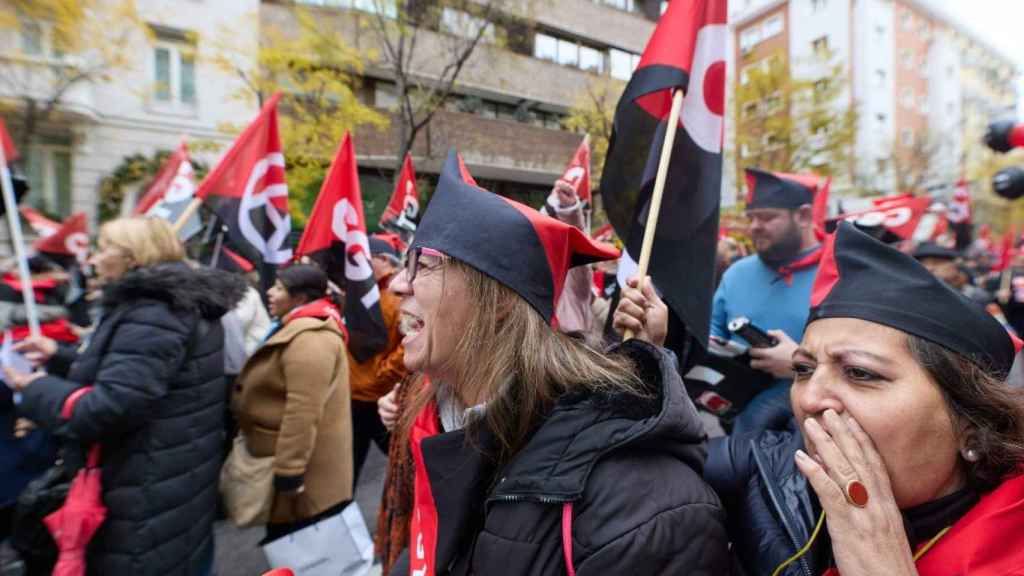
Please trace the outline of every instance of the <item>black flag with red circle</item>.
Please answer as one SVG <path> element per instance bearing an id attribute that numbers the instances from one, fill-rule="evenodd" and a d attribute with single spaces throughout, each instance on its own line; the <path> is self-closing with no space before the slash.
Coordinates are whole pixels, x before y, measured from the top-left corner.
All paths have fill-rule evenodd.
<path id="1" fill-rule="evenodd" d="M 727 44 L 727 0 L 692 0 L 669 2 L 617 107 L 600 189 L 606 211 L 618 235 L 626 241 L 626 258 L 638 260 L 674 90 L 681 89 L 685 95 L 674 143 L 648 272 L 670 307 L 702 345 L 706 345 L 709 333 L 720 203 L 726 48 Z"/>

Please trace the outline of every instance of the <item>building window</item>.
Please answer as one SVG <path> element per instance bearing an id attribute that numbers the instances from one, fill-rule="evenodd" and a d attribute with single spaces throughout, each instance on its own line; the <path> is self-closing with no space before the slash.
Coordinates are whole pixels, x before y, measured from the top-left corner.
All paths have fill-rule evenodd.
<path id="1" fill-rule="evenodd" d="M 639 61 L 639 55 L 624 51 L 612 48 L 609 52 L 610 73 L 612 77 L 621 80 L 628 81 L 630 78 Z"/>
<path id="2" fill-rule="evenodd" d="M 378 108 L 389 109 L 397 108 L 399 104 L 399 100 L 397 96 L 395 84 L 390 82 L 376 81 L 374 84 L 374 100 L 373 105 Z"/>
<path id="3" fill-rule="evenodd" d="M 875 78 L 877 87 L 884 87 L 886 83 L 887 77 L 886 70 L 882 69 L 877 69 L 875 72 Z"/>
<path id="4" fill-rule="evenodd" d="M 812 48 L 815 53 L 819 55 L 826 54 L 829 50 L 829 42 L 827 34 L 826 36 L 822 36 L 812 41 Z"/>
<path id="5" fill-rule="evenodd" d="M 26 19 L 22 19 L 20 29 L 20 40 L 21 50 L 24 54 L 34 56 L 40 56 L 44 55 L 44 28 L 38 21 Z"/>
<path id="6" fill-rule="evenodd" d="M 923 95 L 920 99 L 919 104 L 919 110 L 921 114 L 927 115 L 929 112 L 929 100 L 927 95 Z"/>
<path id="7" fill-rule="evenodd" d="M 195 46 L 182 40 L 186 34 L 181 32 L 162 37 L 158 29 L 158 38 L 153 50 L 153 68 L 154 96 L 156 101 L 172 105 L 182 105 L 193 108 L 197 101 Z"/>
<path id="8" fill-rule="evenodd" d="M 811 4 L 812 12 L 817 12 L 823 10 L 827 7 L 827 0 L 811 0 Z"/>
<path id="9" fill-rule="evenodd" d="M 904 11 L 901 16 L 901 26 L 904 31 L 912 31 L 913 27 L 913 15 L 908 11 Z"/>
<path id="10" fill-rule="evenodd" d="M 768 19 L 763 23 L 762 32 L 762 40 L 765 40 L 783 32 L 784 27 L 783 22 L 783 17 L 779 14 Z"/>
<path id="11" fill-rule="evenodd" d="M 603 53 L 593 48 L 585 46 L 581 46 L 579 50 L 579 64 L 581 69 L 596 72 L 600 74 L 604 69 L 604 57 Z"/>
<path id="12" fill-rule="evenodd" d="M 901 103 L 903 107 L 908 108 L 913 108 L 915 103 L 915 97 L 914 92 L 912 88 L 907 87 L 903 89 L 901 96 Z"/>
<path id="13" fill-rule="evenodd" d="M 33 192 L 28 195 L 28 202 L 34 207 L 49 214 L 62 217 L 69 216 L 72 210 L 71 201 L 71 151 L 67 145 L 33 145 L 26 169 L 28 182 Z"/>
<path id="14" fill-rule="evenodd" d="M 634 11 L 636 7 L 634 0 L 596 0 L 601 4 L 603 4 L 615 8 L 626 11 Z"/>
<path id="15" fill-rule="evenodd" d="M 390 18 L 395 18 L 397 15 L 397 3 L 393 0 L 296 0 L 297 3 L 310 5 L 354 9 L 374 14 L 380 13 Z"/>
<path id="16" fill-rule="evenodd" d="M 560 39 L 558 40 L 557 62 L 560 64 L 575 67 L 579 65 L 579 46 L 576 42 Z"/>
<path id="17" fill-rule="evenodd" d="M 909 148 L 914 145 L 914 131 L 908 128 L 901 129 L 900 138 L 902 146 Z"/>
<path id="18" fill-rule="evenodd" d="M 901 53 L 901 59 L 903 67 L 907 70 L 913 70 L 914 66 L 914 56 L 913 52 L 909 49 L 903 49 Z"/>
<path id="19" fill-rule="evenodd" d="M 887 120 L 887 115 L 884 113 L 877 113 L 876 115 L 876 119 L 879 124 L 885 124 Z"/>
<path id="20" fill-rule="evenodd" d="M 749 67 L 744 67 L 740 72 L 740 84 L 744 86 L 749 83 Z"/>
<path id="21" fill-rule="evenodd" d="M 740 37 L 740 47 L 742 51 L 748 51 L 758 44 L 762 40 L 761 33 L 761 29 L 760 25 L 755 25 L 741 32 Z"/>
<path id="22" fill-rule="evenodd" d="M 534 55 L 537 58 L 553 61 L 557 61 L 558 40 L 551 36 L 540 33 L 535 34 Z"/>
<path id="23" fill-rule="evenodd" d="M 484 29 L 481 36 L 481 40 L 494 43 L 494 27 L 489 22 L 460 10 L 444 7 L 442 11 L 441 20 L 441 30 L 455 36 L 459 36 L 465 38 L 475 38 Z"/>

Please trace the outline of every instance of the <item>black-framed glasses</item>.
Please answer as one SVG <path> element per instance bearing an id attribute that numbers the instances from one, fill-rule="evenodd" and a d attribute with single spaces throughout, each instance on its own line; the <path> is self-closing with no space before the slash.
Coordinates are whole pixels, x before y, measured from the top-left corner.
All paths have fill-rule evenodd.
<path id="1" fill-rule="evenodd" d="M 417 247 L 407 255 L 405 269 L 408 281 L 411 284 L 419 273 L 439 269 L 444 263 L 446 256 L 439 251 L 425 247 Z"/>

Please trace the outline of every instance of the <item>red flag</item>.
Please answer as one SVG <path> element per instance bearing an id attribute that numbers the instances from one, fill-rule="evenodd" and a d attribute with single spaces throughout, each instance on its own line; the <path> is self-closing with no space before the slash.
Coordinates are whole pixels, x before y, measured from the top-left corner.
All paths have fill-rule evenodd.
<path id="1" fill-rule="evenodd" d="M 351 336 L 349 349 L 358 362 L 362 362 L 376 354 L 386 346 L 388 337 L 380 307 L 380 292 L 373 272 L 354 148 L 350 135 L 346 134 L 324 181 L 296 252 L 296 257 L 307 256 L 319 263 L 337 285 L 344 287 L 346 294 L 344 315 L 347 328 Z"/>
<path id="2" fill-rule="evenodd" d="M 169 203 L 176 203 L 191 200 L 195 192 L 194 175 L 186 145 L 183 141 L 179 146 L 166 160 L 152 181 L 148 186 L 133 211 L 135 215 L 147 214 L 153 207 L 164 199 Z"/>
<path id="3" fill-rule="evenodd" d="M 849 220 L 866 227 L 883 226 L 893 234 L 904 240 L 911 239 L 922 217 L 928 210 L 932 202 L 931 198 L 926 196 L 917 197 L 906 195 L 878 198 L 872 200 L 873 207 L 865 210 L 840 215 L 836 220 Z"/>
<path id="4" fill-rule="evenodd" d="M 578 147 L 560 179 L 572 186 L 581 202 L 588 204 L 591 202 L 590 155 L 589 137 L 585 137 Z"/>
<path id="5" fill-rule="evenodd" d="M 200 185 L 195 196 L 204 200 L 227 225 L 233 246 L 242 250 L 247 258 L 254 261 L 258 259 L 265 265 L 278 265 L 291 261 L 292 251 L 287 242 L 291 229 L 288 207 L 288 191 L 285 176 L 285 160 L 280 142 L 277 120 L 277 105 L 281 94 L 275 94 L 263 107 L 258 116 L 237 139 L 232 147 Z M 264 274 L 271 274 L 272 267 L 265 267 Z"/>
<path id="6" fill-rule="evenodd" d="M 660 213 L 660 224 L 656 227 L 649 272 L 670 308 L 703 347 L 708 343 L 720 208 L 727 38 L 727 0 L 669 1 L 617 106 L 600 188 L 608 218 L 627 247 L 622 262 L 635 261 L 640 255 L 656 175 L 675 90 L 685 91 L 679 125 L 670 155 Z M 631 267 L 627 265 L 619 267 L 625 275 Z"/>
<path id="7" fill-rule="evenodd" d="M 28 206 L 19 206 L 19 211 L 33 230 L 41 239 L 50 236 L 55 233 L 60 229 L 62 224 L 48 218 L 34 209 Z"/>
<path id="8" fill-rule="evenodd" d="M 389 203 L 379 221 L 379 225 L 388 229 L 398 229 L 404 232 L 415 233 L 419 210 L 418 194 L 416 187 L 416 178 L 411 155 L 407 154 L 396 186 Z"/>
<path id="9" fill-rule="evenodd" d="M 5 122 L 0 118 L 0 144 L 3 148 L 3 152 L 5 160 L 8 165 L 19 158 L 20 154 L 15 147 L 7 129 Z"/>
<path id="10" fill-rule="evenodd" d="M 50 235 L 39 239 L 32 245 L 36 251 L 40 252 L 66 256 L 71 255 L 75 256 L 79 262 L 84 262 L 88 255 L 89 243 L 87 215 L 83 212 L 79 212 L 71 216 L 61 224 L 57 231 Z"/>

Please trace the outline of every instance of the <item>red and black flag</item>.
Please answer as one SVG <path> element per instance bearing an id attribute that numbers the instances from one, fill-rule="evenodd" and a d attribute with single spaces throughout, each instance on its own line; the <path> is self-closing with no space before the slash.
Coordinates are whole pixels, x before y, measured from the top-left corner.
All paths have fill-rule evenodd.
<path id="1" fill-rule="evenodd" d="M 84 264 L 88 256 L 89 248 L 88 220 L 85 212 L 79 212 L 66 219 L 53 233 L 36 240 L 32 247 L 38 252 L 58 256 L 73 256 L 80 264 Z"/>
<path id="2" fill-rule="evenodd" d="M 28 206 L 20 206 L 19 211 L 23 217 L 32 229 L 40 238 L 44 238 L 57 232 L 60 228 L 61 224 L 47 217 L 38 211 Z"/>
<path id="3" fill-rule="evenodd" d="M 648 271 L 670 307 L 702 345 L 706 345 L 709 332 L 721 190 L 722 143 L 727 35 L 727 0 L 692 0 L 669 2 L 618 105 L 600 188 L 610 221 L 625 242 L 628 255 L 634 262 L 639 256 L 674 90 L 682 89 L 685 95 L 670 163 Z"/>
<path id="4" fill-rule="evenodd" d="M 0 146 L 2 146 L 4 159 L 2 169 L 7 170 L 10 174 L 16 203 L 20 201 L 29 188 L 27 180 L 23 174 L 11 165 L 20 158 L 20 154 L 15 146 L 4 121 L 0 118 Z M 6 213 L 6 205 L 0 201 L 0 217 Z"/>
<path id="5" fill-rule="evenodd" d="M 380 306 L 380 292 L 373 272 L 354 148 L 350 135 L 346 134 L 324 181 L 296 252 L 296 257 L 307 256 L 319 264 L 332 281 L 345 291 L 344 321 L 350 335 L 349 349 L 357 361 L 363 362 L 383 350 L 389 340 Z"/>
<path id="6" fill-rule="evenodd" d="M 588 135 L 581 142 L 570 161 L 560 179 L 572 186 L 580 201 L 585 205 L 589 205 L 592 201 L 591 178 L 591 153 Z"/>
<path id="7" fill-rule="evenodd" d="M 419 199 L 416 186 L 416 177 L 411 155 L 407 154 L 403 164 L 401 172 L 394 191 L 388 204 L 379 221 L 379 225 L 385 229 L 394 231 L 405 236 L 406 243 L 416 230 L 416 226 L 419 216 Z"/>
<path id="8" fill-rule="evenodd" d="M 922 219 L 928 211 L 933 201 L 927 196 L 914 196 L 905 194 L 895 196 L 870 199 L 870 206 L 863 209 L 839 215 L 835 220 L 851 221 L 860 228 L 889 243 L 912 239 Z"/>
<path id="9" fill-rule="evenodd" d="M 179 146 L 164 162 L 157 174 L 149 184 L 133 210 L 133 214 L 152 216 L 162 218 L 172 223 L 176 222 L 192 201 L 196 191 L 195 174 L 190 160 L 186 143 L 182 142 Z M 179 233 L 179 237 L 184 241 L 201 230 L 202 224 L 197 213 L 193 213 Z"/>
<path id="10" fill-rule="evenodd" d="M 236 140 L 232 147 L 196 190 L 196 196 L 204 201 L 227 226 L 229 239 L 245 258 L 259 265 L 264 284 L 272 282 L 276 267 L 291 260 L 293 250 L 286 244 L 291 228 L 288 206 L 288 192 L 285 176 L 285 160 L 279 138 L 277 119 L 277 106 L 280 95 L 276 93 L 263 107 L 259 115 Z"/>

